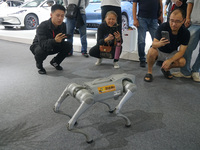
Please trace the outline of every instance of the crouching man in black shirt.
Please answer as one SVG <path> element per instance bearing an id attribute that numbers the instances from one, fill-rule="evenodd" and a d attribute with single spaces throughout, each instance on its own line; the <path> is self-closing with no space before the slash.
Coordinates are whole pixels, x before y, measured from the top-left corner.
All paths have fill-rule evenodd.
<path id="1" fill-rule="evenodd" d="M 148 72 L 143 79 L 147 82 L 151 82 L 153 78 L 152 73 L 152 69 L 154 64 L 156 60 L 161 61 L 163 61 L 162 65 L 161 70 L 164 76 L 169 79 L 172 79 L 173 77 L 169 70 L 172 68 L 177 68 L 182 67 L 185 65 L 186 61 L 183 56 L 185 52 L 190 38 L 190 34 L 189 32 L 183 25 L 185 21 L 185 15 L 184 11 L 180 9 L 176 9 L 171 13 L 170 17 L 169 22 L 164 23 L 159 26 L 155 34 L 155 37 L 153 41 L 152 46 L 149 50 L 147 56 Z"/>
<path id="2" fill-rule="evenodd" d="M 39 74 L 46 74 L 46 70 L 43 67 L 43 61 L 48 57 L 46 56 L 58 53 L 50 62 L 51 65 L 57 69 L 55 70 L 63 70 L 63 69 L 60 65 L 60 64 L 71 50 L 72 46 L 71 43 L 65 41 L 66 37 L 67 39 L 66 32 L 66 25 L 63 21 L 65 13 L 65 9 L 62 5 L 56 4 L 51 7 L 50 19 L 43 22 L 39 25 L 36 31 L 36 35 L 30 48 L 35 57 L 36 62 L 36 66 L 39 70 Z"/>

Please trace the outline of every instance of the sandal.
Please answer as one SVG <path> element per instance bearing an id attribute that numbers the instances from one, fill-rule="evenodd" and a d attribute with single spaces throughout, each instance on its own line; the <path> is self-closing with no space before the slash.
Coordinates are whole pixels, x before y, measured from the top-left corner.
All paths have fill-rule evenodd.
<path id="1" fill-rule="evenodd" d="M 161 70 L 165 78 L 170 79 L 174 78 L 173 77 L 173 75 L 169 72 L 171 71 L 166 71 L 162 68 Z"/>
<path id="2" fill-rule="evenodd" d="M 144 78 L 144 81 L 148 82 L 152 82 L 153 78 L 152 74 L 148 73 L 147 73 Z M 145 79 L 148 78 L 150 79 Z"/>

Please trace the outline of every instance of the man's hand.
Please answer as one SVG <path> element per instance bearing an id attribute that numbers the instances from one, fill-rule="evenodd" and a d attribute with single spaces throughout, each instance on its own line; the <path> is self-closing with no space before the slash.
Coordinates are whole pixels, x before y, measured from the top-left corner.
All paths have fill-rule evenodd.
<path id="1" fill-rule="evenodd" d="M 163 68 L 165 70 L 169 70 L 172 63 L 169 59 L 168 59 L 164 61 L 161 68 Z"/>
<path id="2" fill-rule="evenodd" d="M 187 29 L 191 24 L 191 19 L 189 18 L 188 20 L 187 18 L 184 24 Z"/>
<path id="3" fill-rule="evenodd" d="M 138 28 L 139 26 L 139 22 L 136 18 L 134 21 L 134 24 L 133 25 Z"/>
<path id="4" fill-rule="evenodd" d="M 60 33 L 56 35 L 55 39 L 56 43 L 58 43 L 62 42 L 63 38 L 64 39 L 68 37 L 64 34 L 62 33 Z"/>
<path id="5" fill-rule="evenodd" d="M 160 43 L 160 47 L 165 46 L 165 45 L 170 43 L 171 42 L 167 39 L 163 38 L 161 38 L 159 42 Z"/>

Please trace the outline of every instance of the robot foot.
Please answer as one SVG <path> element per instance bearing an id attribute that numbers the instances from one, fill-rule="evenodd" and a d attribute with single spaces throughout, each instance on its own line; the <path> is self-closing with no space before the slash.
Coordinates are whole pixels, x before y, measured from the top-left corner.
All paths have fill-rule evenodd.
<path id="1" fill-rule="evenodd" d="M 116 109 L 116 108 L 112 110 L 109 110 L 109 113 L 114 113 Z"/>
<path id="2" fill-rule="evenodd" d="M 53 109 L 55 113 L 58 113 L 59 111 L 59 107 L 54 106 L 54 108 Z"/>
<path id="3" fill-rule="evenodd" d="M 85 136 L 86 140 L 87 143 L 90 144 L 94 141 L 93 140 L 88 134 L 81 130 L 77 128 L 69 129 L 69 125 L 67 125 L 67 129 L 72 132 L 82 134 Z M 77 123 L 76 121 L 75 125 Z"/>
<path id="4" fill-rule="evenodd" d="M 131 123 L 129 119 L 127 119 L 129 118 L 124 115 L 120 113 L 118 113 L 117 116 L 122 117 L 126 122 L 125 126 L 128 127 L 132 126 L 131 125 Z"/>
<path id="5" fill-rule="evenodd" d="M 93 140 L 91 140 L 86 142 L 89 144 L 93 143 Z"/>

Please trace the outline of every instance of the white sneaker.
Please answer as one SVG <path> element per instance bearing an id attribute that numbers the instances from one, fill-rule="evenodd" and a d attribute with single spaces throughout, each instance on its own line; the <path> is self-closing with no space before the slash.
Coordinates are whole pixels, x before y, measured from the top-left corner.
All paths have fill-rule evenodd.
<path id="1" fill-rule="evenodd" d="M 200 82 L 200 79 L 199 72 L 193 72 L 192 75 L 193 80 L 197 82 Z"/>
<path id="2" fill-rule="evenodd" d="M 100 65 L 102 61 L 102 59 L 100 57 L 95 64 L 96 65 Z"/>
<path id="3" fill-rule="evenodd" d="M 191 76 L 186 76 L 180 72 L 174 72 L 171 74 L 175 77 L 178 77 L 191 78 Z"/>
<path id="4" fill-rule="evenodd" d="M 112 63 L 114 64 L 114 67 L 115 69 L 120 68 L 119 64 L 116 62 Z"/>

